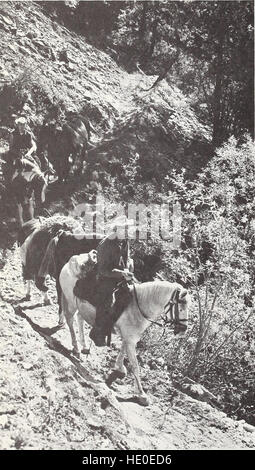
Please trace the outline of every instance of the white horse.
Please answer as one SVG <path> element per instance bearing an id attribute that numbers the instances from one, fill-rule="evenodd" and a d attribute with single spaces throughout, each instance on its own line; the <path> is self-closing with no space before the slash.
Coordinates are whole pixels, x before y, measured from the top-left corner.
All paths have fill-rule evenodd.
<path id="1" fill-rule="evenodd" d="M 187 328 L 189 299 L 188 291 L 179 284 L 166 281 L 154 281 L 135 285 L 132 288 L 132 297 L 128 306 L 123 312 L 114 325 L 114 332 L 118 331 L 122 339 L 122 345 L 114 367 L 115 377 L 124 377 L 127 371 L 123 363 L 125 354 L 127 354 L 135 380 L 135 387 L 138 402 L 143 405 L 149 405 L 148 398 L 143 390 L 139 375 L 139 368 L 136 353 L 136 345 L 143 333 L 149 325 L 161 317 L 166 321 L 172 322 L 174 329 L 174 333 L 179 336 L 183 336 Z M 71 257 L 68 263 L 62 268 L 59 279 L 62 291 L 62 321 L 66 320 L 70 330 L 74 354 L 80 358 L 80 352 L 73 325 L 74 324 L 75 314 L 77 312 L 80 339 L 82 348 L 81 352 L 88 353 L 88 349 L 86 345 L 83 326 L 84 321 L 93 326 L 95 321 L 96 313 L 95 307 L 88 302 L 80 299 L 74 295 L 73 290 L 77 280 L 82 276 L 82 265 L 88 261 L 89 257 L 96 257 L 96 252 L 89 253 Z M 111 383 L 114 379 L 107 381 L 107 383 Z"/>

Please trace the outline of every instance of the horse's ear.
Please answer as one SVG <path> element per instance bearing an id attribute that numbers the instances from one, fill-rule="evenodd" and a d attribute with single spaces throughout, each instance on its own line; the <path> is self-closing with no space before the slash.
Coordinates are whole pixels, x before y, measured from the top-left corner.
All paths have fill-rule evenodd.
<path id="1" fill-rule="evenodd" d="M 187 296 L 187 292 L 188 293 L 186 289 L 183 289 L 180 294 L 179 298 L 182 300 L 185 300 L 183 299 Z"/>

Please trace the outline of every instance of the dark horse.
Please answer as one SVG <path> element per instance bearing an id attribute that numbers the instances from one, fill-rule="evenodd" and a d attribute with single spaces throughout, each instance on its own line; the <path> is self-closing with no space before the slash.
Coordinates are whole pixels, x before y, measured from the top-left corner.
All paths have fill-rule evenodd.
<path id="1" fill-rule="evenodd" d="M 72 164 L 77 171 L 81 171 L 87 154 L 88 144 L 90 137 L 91 125 L 89 121 L 79 116 L 75 116 L 61 124 L 61 125 L 55 122 L 46 123 L 42 126 L 39 138 L 40 142 L 41 151 L 47 151 L 49 161 L 52 163 L 60 182 L 64 181 L 68 178 Z"/>

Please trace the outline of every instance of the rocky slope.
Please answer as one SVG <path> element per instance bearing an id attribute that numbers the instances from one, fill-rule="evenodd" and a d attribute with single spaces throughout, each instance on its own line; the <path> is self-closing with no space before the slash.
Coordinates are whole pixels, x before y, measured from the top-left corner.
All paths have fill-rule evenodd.
<path id="1" fill-rule="evenodd" d="M 21 276 L 18 248 L 15 243 L 12 248 L 6 251 L 5 264 L 0 274 L 1 286 L 0 314 L 1 318 L 1 342 L 0 359 L 1 363 L 0 410 L 0 448 L 5 449 L 185 449 L 250 449 L 255 447 L 255 434 L 252 427 L 243 422 L 233 420 L 207 403 L 192 398 L 174 388 L 162 367 L 151 367 L 144 359 L 142 350 L 138 350 L 139 361 L 143 360 L 142 379 L 152 404 L 146 408 L 140 406 L 133 400 L 133 381 L 130 372 L 124 381 L 118 381 L 111 390 L 106 387 L 104 380 L 116 357 L 120 342 L 116 336 L 113 341 L 113 347 L 102 351 L 92 347 L 89 355 L 80 362 L 71 355 L 71 343 L 68 327 L 57 332 L 57 305 L 42 306 L 40 296 L 36 288 L 31 302 L 23 301 L 24 291 Z M 53 301 L 57 300 L 52 283 L 50 290 Z"/>
<path id="2" fill-rule="evenodd" d="M 92 347 L 89 356 L 80 363 L 70 354 L 71 344 L 68 329 L 56 331 L 57 317 L 56 294 L 52 283 L 50 289 L 53 301 L 53 306 L 42 306 L 38 291 L 30 302 L 21 301 L 24 295 L 18 249 L 15 242 L 15 237 L 6 224 L 0 240 L 1 255 L 0 288 L 1 343 L 0 358 L 1 363 L 0 448 L 5 449 L 240 449 L 254 448 L 255 441 L 253 428 L 229 418 L 209 404 L 189 397 L 174 387 L 161 364 L 154 366 L 145 356 L 143 350 L 138 350 L 139 361 L 143 364 L 141 377 L 151 399 L 149 408 L 141 408 L 133 399 L 133 381 L 130 375 L 109 389 L 105 385 L 104 380 L 116 357 L 120 341 L 115 337 L 112 349 L 101 351 Z M 146 92 L 156 77 L 147 77 L 139 73 L 130 74 L 119 68 L 111 57 L 86 43 L 85 39 L 67 30 L 54 16 L 49 17 L 44 14 L 39 3 L 9 1 L 0 3 L 0 89 L 1 147 L 8 149 L 8 133 L 13 124 L 13 115 L 24 111 L 29 118 L 31 126 L 36 132 L 53 100 L 62 103 L 64 112 L 68 107 L 75 108 L 87 115 L 96 128 L 97 134 L 92 137 L 95 144 L 107 143 L 100 152 L 107 152 L 107 158 L 121 159 L 138 154 L 142 157 L 144 168 L 149 162 L 155 172 L 155 159 L 161 160 L 167 174 L 176 162 L 181 166 L 194 166 L 195 152 L 201 144 L 207 144 L 211 132 L 198 119 L 180 91 L 164 82 L 152 91 Z"/>
<path id="3" fill-rule="evenodd" d="M 77 109 L 90 119 L 97 131 L 97 135 L 93 135 L 94 143 L 110 141 L 102 150 L 107 150 L 107 158 L 127 159 L 132 155 L 140 154 L 142 164 L 152 161 L 151 169 L 155 171 L 155 161 L 163 166 L 166 172 L 173 167 L 173 163 L 192 168 L 207 156 L 209 149 L 210 130 L 198 120 L 187 98 L 173 85 L 169 85 L 164 81 L 150 91 L 146 91 L 154 82 L 156 77 L 137 73 L 129 74 L 118 66 L 110 56 L 87 43 L 85 38 L 70 31 L 58 22 L 58 18 L 54 15 L 46 16 L 38 2 L 1 2 L 0 13 L 0 43 L 1 51 L 0 74 L 0 124 L 3 128 L 14 125 L 12 116 L 22 111 L 29 117 L 31 126 L 36 132 L 52 103 L 56 103 L 64 112 L 68 109 Z"/>

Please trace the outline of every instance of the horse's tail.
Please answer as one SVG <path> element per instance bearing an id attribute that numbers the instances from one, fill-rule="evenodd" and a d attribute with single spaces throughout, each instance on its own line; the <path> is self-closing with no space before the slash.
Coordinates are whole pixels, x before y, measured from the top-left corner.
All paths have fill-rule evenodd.
<path id="1" fill-rule="evenodd" d="M 40 227 L 41 223 L 42 222 L 38 219 L 31 219 L 22 225 L 18 232 L 17 243 L 18 241 L 18 246 L 21 246 L 25 241 L 34 231 Z"/>

